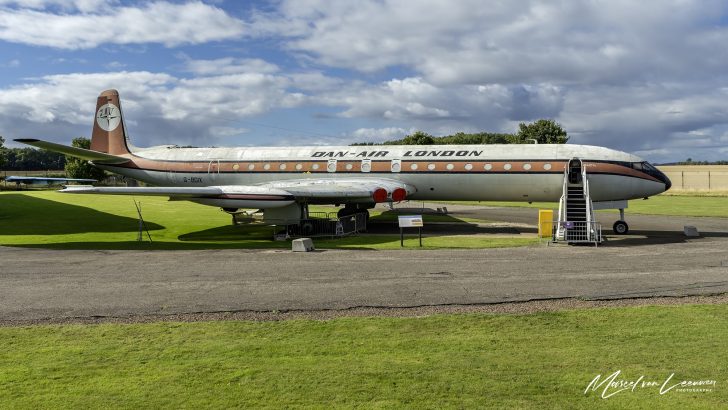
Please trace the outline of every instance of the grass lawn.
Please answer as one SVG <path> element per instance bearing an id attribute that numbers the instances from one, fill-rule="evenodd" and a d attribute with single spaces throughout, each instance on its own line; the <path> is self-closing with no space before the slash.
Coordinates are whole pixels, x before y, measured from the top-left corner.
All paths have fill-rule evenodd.
<path id="1" fill-rule="evenodd" d="M 728 217 L 728 197 L 709 196 L 667 195 L 652 196 L 647 200 L 633 200 L 628 203 L 627 213 L 658 215 L 691 216 L 718 217 Z M 447 202 L 449 203 L 467 205 L 522 207 L 545 209 L 558 209 L 558 203 L 549 203 L 535 202 L 531 204 L 524 202 L 459 201 L 461 202 Z M 608 210 L 604 212 L 614 212 L 614 210 Z"/>
<path id="2" fill-rule="evenodd" d="M 275 322 L 220 322 L 78 325 L 52 325 L 0 328 L 0 386 L 0 402 L 3 408 L 203 408 L 311 406 L 315 407 L 418 408 L 603 408 L 718 408 L 728 400 L 728 318 L 728 305 L 685 305 L 671 306 L 588 309 L 524 315 L 451 314 L 414 318 L 343 318 L 326 321 L 294 320 Z M 599 397 L 602 391 L 583 393 L 589 383 L 598 373 L 605 377 L 620 369 L 623 379 L 664 381 L 674 371 L 673 381 L 716 379 L 712 392 L 670 392 L 660 396 L 658 386 L 625 391 L 605 400 Z"/>
<path id="3" fill-rule="evenodd" d="M 251 227 L 232 226 L 230 216 L 217 208 L 200 205 L 184 201 L 170 202 L 160 197 L 136 197 L 141 203 L 143 215 L 154 243 L 137 242 L 138 220 L 132 197 L 125 196 L 62 194 L 54 191 L 0 192 L 0 245 L 72 249 L 194 249 L 245 248 L 290 248 L 290 242 L 276 242 L 271 240 L 274 228 L 261 226 Z M 522 246 L 538 243 L 536 238 L 514 238 L 458 236 L 434 236 L 424 238 L 425 248 L 469 248 Z M 317 239 L 316 246 L 320 248 L 345 248 L 396 249 L 400 247 L 398 235 L 381 235 L 355 236 L 335 240 Z M 425 215 L 425 222 L 446 221 L 458 222 L 455 218 L 444 215 Z M 372 220 L 394 220 L 395 216 L 389 212 L 372 212 Z M 417 248 L 416 239 L 408 239 L 405 245 L 410 249 Z M 336 211 L 333 207 L 312 207 L 312 211 Z"/>

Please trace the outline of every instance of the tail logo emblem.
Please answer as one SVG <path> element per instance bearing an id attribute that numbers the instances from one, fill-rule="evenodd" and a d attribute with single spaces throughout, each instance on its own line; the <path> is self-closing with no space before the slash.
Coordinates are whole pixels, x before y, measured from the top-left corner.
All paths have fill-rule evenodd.
<path id="1" fill-rule="evenodd" d="M 119 109 L 114 104 L 108 103 L 99 108 L 96 117 L 96 121 L 100 128 L 106 131 L 112 131 L 117 128 L 121 121 L 121 117 Z"/>

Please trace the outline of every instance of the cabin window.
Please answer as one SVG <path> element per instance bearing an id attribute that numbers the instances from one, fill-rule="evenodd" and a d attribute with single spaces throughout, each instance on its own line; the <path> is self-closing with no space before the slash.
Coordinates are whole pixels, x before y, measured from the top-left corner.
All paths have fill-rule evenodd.
<path id="1" fill-rule="evenodd" d="M 468 163 L 467 163 L 464 168 L 469 171 L 472 170 L 473 166 L 472 164 Z"/>
<path id="2" fill-rule="evenodd" d="M 239 169 L 239 164 L 234 164 L 232 167 L 233 170 L 238 171 Z"/>
<path id="3" fill-rule="evenodd" d="M 296 164 L 295 167 L 296 170 L 301 170 L 303 167 L 303 165 L 299 163 L 300 164 Z"/>
<path id="4" fill-rule="evenodd" d="M 492 168 L 492 164 L 488 163 L 484 165 L 484 169 L 487 171 L 490 171 Z"/>
<path id="5" fill-rule="evenodd" d="M 268 163 L 264 164 L 263 168 L 264 170 L 268 170 L 270 169 L 270 165 L 271 164 Z"/>
<path id="6" fill-rule="evenodd" d="M 285 165 L 287 164 L 283 163 L 279 165 L 279 169 L 281 170 L 285 170 L 287 166 Z"/>
<path id="7" fill-rule="evenodd" d="M 417 163 L 413 163 L 410 165 L 410 169 L 412 170 L 416 170 L 418 169 L 418 165 Z"/>
<path id="8" fill-rule="evenodd" d="M 546 163 L 543 165 L 543 169 L 545 170 L 549 170 L 553 167 L 552 166 L 550 163 Z"/>
<path id="9" fill-rule="evenodd" d="M 347 163 L 345 167 L 346 170 L 351 170 L 353 169 L 353 165 L 351 163 Z"/>
<path id="10" fill-rule="evenodd" d="M 429 163 L 427 167 L 429 171 L 430 169 L 431 171 L 436 169 L 436 165 L 434 163 L 430 163 L 430 165 Z"/>
<path id="11" fill-rule="evenodd" d="M 510 163 L 507 163 L 503 166 L 504 170 L 510 170 L 512 167 Z"/>
<path id="12" fill-rule="evenodd" d="M 318 170 L 319 168 L 319 164 L 315 163 L 312 165 L 312 169 L 314 170 Z"/>
<path id="13" fill-rule="evenodd" d="M 527 163 L 523 165 L 523 169 L 526 170 L 530 170 L 531 168 L 531 164 Z"/>
<path id="14" fill-rule="evenodd" d="M 451 163 L 449 164 L 447 164 L 446 169 L 448 170 L 452 170 L 454 169 L 454 165 Z"/>
<path id="15" fill-rule="evenodd" d="M 255 169 L 255 165 L 251 163 L 251 164 L 248 165 L 248 170 L 253 170 Z"/>

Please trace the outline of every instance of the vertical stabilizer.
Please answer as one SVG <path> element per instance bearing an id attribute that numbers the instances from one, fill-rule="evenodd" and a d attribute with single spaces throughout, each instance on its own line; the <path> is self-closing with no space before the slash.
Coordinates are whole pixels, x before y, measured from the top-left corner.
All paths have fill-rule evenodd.
<path id="1" fill-rule="evenodd" d="M 128 154 L 130 151 L 128 147 L 127 139 L 118 90 L 111 89 L 102 92 L 99 96 L 97 101 L 95 118 L 93 127 L 90 150 L 102 152 L 114 155 Z"/>

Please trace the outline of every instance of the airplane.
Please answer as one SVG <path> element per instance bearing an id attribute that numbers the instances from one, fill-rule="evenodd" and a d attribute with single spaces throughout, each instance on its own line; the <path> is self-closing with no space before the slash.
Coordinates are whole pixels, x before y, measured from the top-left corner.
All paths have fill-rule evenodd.
<path id="1" fill-rule="evenodd" d="M 19 176 L 9 176 L 5 178 L 5 182 L 14 182 L 19 185 L 19 184 L 32 185 L 46 185 L 63 184 L 69 182 L 83 182 L 88 183 L 97 182 L 97 179 L 62 178 L 48 177 L 41 177 Z"/>
<path id="2" fill-rule="evenodd" d="M 99 168 L 142 181 L 153 186 L 122 187 L 69 186 L 59 192 L 82 194 L 154 195 L 219 207 L 232 214 L 242 208 L 263 210 L 264 221 L 284 221 L 294 224 L 308 218 L 308 204 L 333 204 L 341 207 L 337 214 L 341 217 L 361 213 L 365 215 L 378 203 L 408 200 L 447 201 L 455 200 L 490 201 L 558 202 L 562 196 L 567 169 L 571 175 L 574 165 L 587 170 L 592 201 L 605 204 L 620 203 L 620 218 L 613 227 L 616 233 L 626 233 L 629 227 L 623 217 L 626 201 L 656 195 L 670 189 L 671 181 L 650 163 L 635 155 L 602 147 L 570 144 L 546 144 L 334 146 L 205 148 L 186 148 L 174 146 L 134 147 L 129 140 L 118 91 L 110 88 L 98 96 L 90 150 L 34 139 L 15 139 L 15 141 L 88 160 Z"/>

